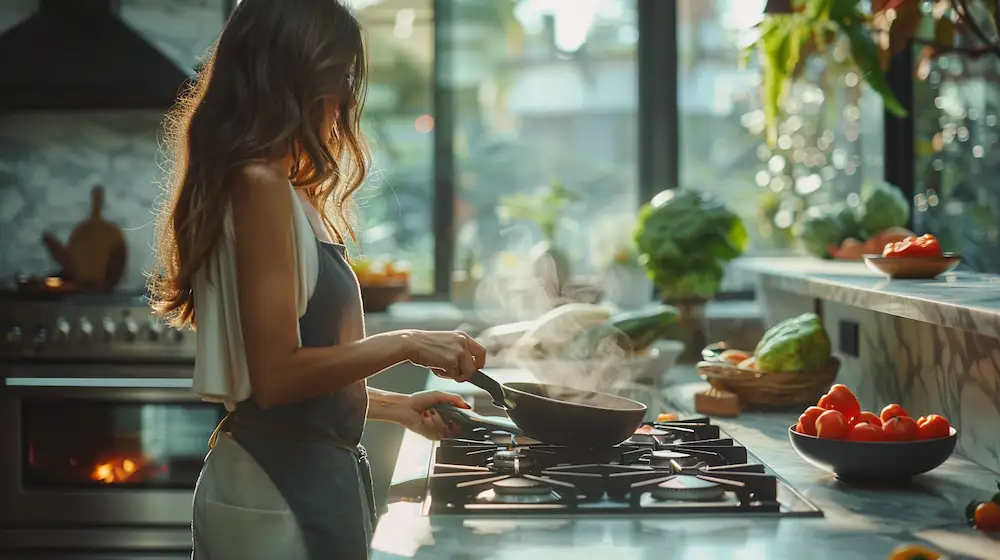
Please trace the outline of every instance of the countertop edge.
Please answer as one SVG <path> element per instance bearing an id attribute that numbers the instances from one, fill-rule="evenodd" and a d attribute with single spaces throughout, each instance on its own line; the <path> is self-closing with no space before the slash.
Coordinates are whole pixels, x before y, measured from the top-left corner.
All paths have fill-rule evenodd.
<path id="1" fill-rule="evenodd" d="M 869 271 L 863 263 L 828 261 L 804 257 L 758 259 L 746 259 L 738 264 L 740 271 L 757 276 L 760 287 L 826 300 L 899 317 L 1000 338 L 1000 276 L 969 272 L 949 273 L 934 280 L 888 280 Z"/>

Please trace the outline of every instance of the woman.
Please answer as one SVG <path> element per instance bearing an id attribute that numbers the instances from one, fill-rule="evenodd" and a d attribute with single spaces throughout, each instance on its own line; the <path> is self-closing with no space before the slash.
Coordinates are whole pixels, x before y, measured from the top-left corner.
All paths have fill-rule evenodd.
<path id="1" fill-rule="evenodd" d="M 360 24 L 338 0 L 244 0 L 233 14 L 195 85 L 168 120 L 168 136 L 175 148 L 170 202 L 162 210 L 158 242 L 158 269 L 150 284 L 154 309 L 177 327 L 197 326 L 199 348 L 194 377 L 195 390 L 208 399 L 225 403 L 230 413 L 217 430 L 195 492 L 193 524 L 194 558 L 218 559 L 365 559 L 376 517 L 365 454 L 359 444 L 366 418 L 395 422 L 432 439 L 453 434 L 432 408 L 441 403 L 469 407 L 459 396 L 429 391 L 408 396 L 367 389 L 365 379 L 406 360 L 462 382 L 485 363 L 485 348 L 461 332 L 395 331 L 366 337 L 359 288 L 344 251 L 349 201 L 365 177 L 367 156 L 359 128 L 366 69 Z"/>

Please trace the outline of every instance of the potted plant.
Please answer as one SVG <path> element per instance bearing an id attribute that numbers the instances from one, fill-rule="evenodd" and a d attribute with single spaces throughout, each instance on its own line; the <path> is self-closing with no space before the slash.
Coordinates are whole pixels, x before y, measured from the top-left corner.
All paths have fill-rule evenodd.
<path id="1" fill-rule="evenodd" d="M 662 301 L 678 308 L 681 313 L 679 324 L 681 333 L 687 337 L 685 359 L 696 357 L 707 343 L 704 310 L 705 303 L 718 293 L 723 279 L 725 264 L 743 254 L 748 240 L 748 234 L 740 218 L 715 197 L 708 193 L 680 189 L 661 192 L 641 209 L 634 237 L 640 258 Z"/>
<path id="2" fill-rule="evenodd" d="M 886 111 L 903 118 L 908 113 L 890 88 L 885 72 L 893 55 L 916 44 L 923 47 L 916 77 L 926 78 L 927 61 L 942 55 L 957 54 L 973 58 L 989 55 L 1000 56 L 1000 42 L 995 37 L 998 17 L 997 3 L 968 0 L 873 0 L 867 3 L 856 0 L 769 0 L 760 27 L 759 37 L 751 46 L 758 54 L 763 73 L 761 91 L 769 145 L 775 146 L 778 136 L 777 128 L 782 112 L 781 106 L 791 83 L 802 75 L 810 59 L 831 56 L 836 45 L 845 44 L 850 54 L 846 62 L 854 65 L 862 79 L 882 98 Z"/>
<path id="3" fill-rule="evenodd" d="M 557 246 L 557 233 L 562 221 L 566 207 L 579 199 L 579 194 L 565 186 L 561 181 L 555 180 L 549 185 L 541 188 L 532 194 L 520 193 L 500 198 L 499 210 L 501 221 L 520 220 L 534 223 L 539 229 L 543 239 L 530 251 L 536 275 L 542 283 L 549 296 L 554 300 L 560 298 L 571 277 L 571 266 L 569 257 Z"/>

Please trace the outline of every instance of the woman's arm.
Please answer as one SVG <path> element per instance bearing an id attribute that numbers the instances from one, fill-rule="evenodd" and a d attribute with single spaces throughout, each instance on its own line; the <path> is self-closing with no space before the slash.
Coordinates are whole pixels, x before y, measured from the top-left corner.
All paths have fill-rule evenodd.
<path id="1" fill-rule="evenodd" d="M 253 395 L 259 406 L 266 408 L 303 400 L 329 393 L 411 358 L 404 333 L 384 333 L 356 342 L 324 348 L 299 348 L 293 248 L 293 200 L 283 171 L 276 165 L 255 165 L 245 169 L 232 192 L 231 201 L 236 241 L 235 246 L 241 327 Z"/>
<path id="2" fill-rule="evenodd" d="M 485 361 L 485 348 L 462 332 L 402 331 L 378 334 L 359 341 L 327 347 L 299 347 L 292 231 L 293 199 L 283 169 L 277 165 L 261 164 L 245 167 L 232 191 L 231 201 L 234 225 L 240 319 L 253 398 L 264 409 L 325 395 L 408 360 L 461 381 L 467 380 Z"/>
<path id="3" fill-rule="evenodd" d="M 456 437 L 460 432 L 461 427 L 446 422 L 434 408 L 442 403 L 461 408 L 470 409 L 470 405 L 459 395 L 440 391 L 423 391 L 408 395 L 384 391 L 368 387 L 369 400 L 368 419 L 395 423 L 433 440 L 449 437 Z"/>
<path id="4" fill-rule="evenodd" d="M 368 387 L 369 406 L 367 417 L 370 420 L 382 421 L 398 423 L 402 420 L 400 412 L 400 407 L 404 405 L 408 397 L 407 395 L 382 390 L 371 387 Z"/>

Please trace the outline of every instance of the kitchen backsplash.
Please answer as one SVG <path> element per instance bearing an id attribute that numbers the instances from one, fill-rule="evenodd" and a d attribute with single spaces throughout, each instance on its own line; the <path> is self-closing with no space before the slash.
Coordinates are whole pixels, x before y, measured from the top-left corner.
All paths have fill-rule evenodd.
<path id="1" fill-rule="evenodd" d="M 120 289 L 141 290 L 145 282 L 143 272 L 151 265 L 153 228 L 152 205 L 161 191 L 156 181 L 162 176 L 157 164 L 162 113 L 154 111 L 119 111 L 114 112 L 30 113 L 0 116 L 0 285 L 8 283 L 18 273 L 32 274 L 54 272 L 57 267 L 44 250 L 40 240 L 43 231 L 49 231 L 65 242 L 74 226 L 88 216 L 91 186 L 99 184 L 106 188 L 105 217 L 123 229 L 129 252 L 127 268 Z M 223 23 L 223 0 L 122 0 L 122 18 L 182 67 L 193 68 L 217 35 Z M 5 0 L 0 7 L 0 30 L 8 29 L 29 15 L 37 2 L 30 0 Z"/>

